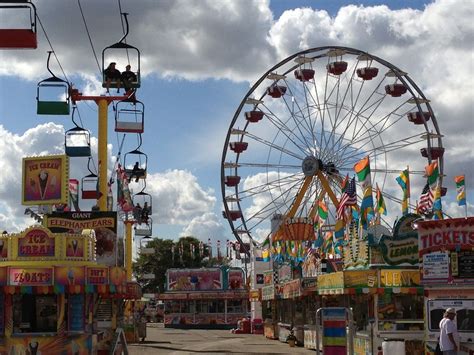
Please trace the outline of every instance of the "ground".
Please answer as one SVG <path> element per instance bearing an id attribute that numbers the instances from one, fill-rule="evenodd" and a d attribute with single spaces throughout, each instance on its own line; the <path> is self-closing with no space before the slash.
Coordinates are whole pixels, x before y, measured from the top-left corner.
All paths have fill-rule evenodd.
<path id="1" fill-rule="evenodd" d="M 241 334 L 231 334 L 229 330 L 191 330 L 160 328 L 153 324 L 148 323 L 147 332 L 146 342 L 134 344 L 129 344 L 129 354 L 134 355 L 163 354 L 257 354 L 306 354 L 315 353 L 313 351 L 299 347 L 290 348 L 288 344 L 275 340 L 266 339 L 263 335 Z"/>

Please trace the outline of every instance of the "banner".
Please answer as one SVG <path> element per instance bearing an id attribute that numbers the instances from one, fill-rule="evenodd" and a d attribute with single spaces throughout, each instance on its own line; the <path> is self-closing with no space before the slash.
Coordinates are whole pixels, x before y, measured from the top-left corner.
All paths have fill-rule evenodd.
<path id="1" fill-rule="evenodd" d="M 222 289 L 222 271 L 218 268 L 211 268 L 207 269 L 169 269 L 167 272 L 167 291 L 195 291 L 218 290 Z"/>
<path id="2" fill-rule="evenodd" d="M 109 276 L 108 271 L 110 270 L 106 267 L 87 267 L 87 284 L 94 285 L 104 285 L 109 284 Z"/>
<path id="3" fill-rule="evenodd" d="M 55 284 L 64 285 L 85 285 L 85 271 L 84 267 L 69 266 L 71 267 L 54 267 L 55 279 Z"/>
<path id="4" fill-rule="evenodd" d="M 51 155 L 53 156 L 31 157 L 23 158 L 22 175 L 23 179 L 22 184 L 22 205 L 28 205 L 59 204 L 68 204 L 68 180 L 69 168 L 68 157 L 65 155 Z"/>
<path id="5" fill-rule="evenodd" d="M 66 212 L 64 213 L 53 213 L 46 216 L 46 227 L 55 233 L 80 233 L 84 230 L 94 230 L 96 238 L 96 255 L 98 264 L 113 266 L 117 265 L 118 244 L 116 231 L 117 231 L 117 212 Z M 72 244 L 69 253 L 75 253 Z M 80 251 L 78 243 L 76 253 Z"/>

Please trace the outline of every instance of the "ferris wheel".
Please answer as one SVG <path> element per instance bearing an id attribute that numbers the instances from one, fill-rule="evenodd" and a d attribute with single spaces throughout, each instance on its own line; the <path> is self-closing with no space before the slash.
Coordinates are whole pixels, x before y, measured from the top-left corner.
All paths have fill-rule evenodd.
<path id="1" fill-rule="evenodd" d="M 338 198 L 341 194 L 341 181 L 347 174 L 354 175 L 353 166 L 363 158 L 369 156 L 373 185 L 377 184 L 393 216 L 400 215 L 400 189 L 395 179 L 407 166 L 414 179 L 422 179 L 426 165 L 437 159 L 441 180 L 443 175 L 443 155 L 442 136 L 429 100 L 407 73 L 388 62 L 371 54 L 356 49 L 343 47 L 319 47 L 296 53 L 278 63 L 261 76 L 245 96 L 238 107 L 227 132 L 221 163 L 221 185 L 224 209 L 223 215 L 228 221 L 237 240 L 248 239 L 258 241 L 271 232 L 274 216 L 308 217 L 317 198 L 327 198 L 329 213 L 334 216 Z M 359 201 L 363 192 L 358 188 L 357 192 Z M 391 226 L 390 221 L 385 221 L 386 226 Z"/>

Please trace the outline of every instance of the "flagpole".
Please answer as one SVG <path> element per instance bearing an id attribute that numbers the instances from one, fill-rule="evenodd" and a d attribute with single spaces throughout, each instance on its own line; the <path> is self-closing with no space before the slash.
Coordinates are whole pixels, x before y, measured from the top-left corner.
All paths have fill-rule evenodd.
<path id="1" fill-rule="evenodd" d="M 409 167 L 407 164 L 407 178 L 408 182 L 407 191 L 407 209 L 408 215 L 410 212 L 410 194 L 411 196 L 410 188 L 411 190 L 410 175 Z"/>

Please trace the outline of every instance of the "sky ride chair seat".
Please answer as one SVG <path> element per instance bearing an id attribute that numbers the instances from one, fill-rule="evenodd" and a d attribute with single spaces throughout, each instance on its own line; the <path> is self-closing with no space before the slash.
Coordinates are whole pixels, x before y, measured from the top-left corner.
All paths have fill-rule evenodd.
<path id="1" fill-rule="evenodd" d="M 69 83 L 59 78 L 55 77 L 51 77 L 38 83 L 37 90 L 37 115 L 70 115 L 70 109 Z M 57 89 L 58 90 L 64 91 L 64 99 L 58 100 L 44 99 L 45 93 L 51 92 L 53 89 L 55 93 Z"/>
<path id="2" fill-rule="evenodd" d="M 90 136 L 89 131 L 80 127 L 75 127 L 65 132 L 65 152 L 67 156 L 72 157 L 91 157 Z"/>
<path id="3" fill-rule="evenodd" d="M 0 28 L 0 48 L 9 49 L 37 49 L 36 7 L 32 3 L 25 1 L 3 1 L 0 5 L 0 10 L 3 13 L 7 11 L 19 9 L 27 9 L 30 13 L 30 20 L 27 28 L 26 23 L 23 28 Z"/>
<path id="4" fill-rule="evenodd" d="M 115 132 L 134 133 L 144 133 L 144 107 L 143 103 L 137 100 L 133 101 L 129 100 L 118 101 L 116 108 L 115 119 Z"/>
<path id="5" fill-rule="evenodd" d="M 107 82 L 104 71 L 106 70 L 105 63 L 105 55 L 107 51 L 111 49 L 114 50 L 123 50 L 124 53 L 128 53 L 128 51 L 133 51 L 137 53 L 137 62 L 134 67 L 138 69 L 134 72 L 136 76 L 137 80 L 128 83 L 130 87 L 129 88 L 135 89 L 140 88 L 141 84 L 140 71 L 140 52 L 137 48 L 126 43 L 118 42 L 106 48 L 105 47 L 102 53 L 102 71 L 103 75 L 102 82 L 102 87 L 105 88 L 107 87 Z M 114 79 L 110 83 L 109 88 L 124 88 L 123 81 Z"/>
<path id="6" fill-rule="evenodd" d="M 92 173 L 82 178 L 81 197 L 83 199 L 98 199 L 100 196 L 100 194 L 97 187 L 98 183 L 98 175 Z"/>
<path id="7" fill-rule="evenodd" d="M 152 221 L 151 217 L 149 217 L 147 223 L 143 223 L 143 222 L 139 224 L 138 223 L 134 226 L 135 236 L 144 236 L 144 237 L 153 235 L 152 234 Z"/>

